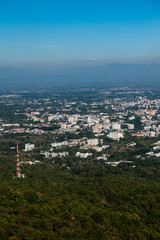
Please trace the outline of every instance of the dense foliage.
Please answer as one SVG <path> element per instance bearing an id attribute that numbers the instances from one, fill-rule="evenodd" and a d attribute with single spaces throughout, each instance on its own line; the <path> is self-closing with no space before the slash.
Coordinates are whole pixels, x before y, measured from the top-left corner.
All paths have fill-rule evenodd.
<path id="1" fill-rule="evenodd" d="M 100 164 L 94 165 L 89 169 L 90 165 L 83 167 L 77 171 L 76 167 L 69 170 L 58 167 L 54 167 L 49 161 L 42 165 L 26 166 L 23 170 L 26 174 L 26 179 L 18 179 L 14 178 L 15 173 L 15 157 L 11 154 L 8 158 L 0 156 L 1 171 L 0 178 L 0 239 L 6 240 L 37 239 L 85 239 L 89 240 L 100 239 L 126 239 L 160 239 L 160 228 L 159 224 L 160 220 L 160 165 L 158 161 L 154 160 L 150 160 L 150 162 L 141 162 L 137 160 L 135 168 L 130 167 L 126 164 L 121 164 L 116 168 L 109 166 L 103 169 Z"/>

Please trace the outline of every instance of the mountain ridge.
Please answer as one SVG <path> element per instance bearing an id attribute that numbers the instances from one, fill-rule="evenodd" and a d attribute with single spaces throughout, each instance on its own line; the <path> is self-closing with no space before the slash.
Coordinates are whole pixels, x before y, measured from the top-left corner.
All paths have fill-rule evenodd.
<path id="1" fill-rule="evenodd" d="M 8 85 L 10 86 L 34 84 L 36 85 L 41 84 L 53 84 L 57 86 L 60 84 L 69 85 L 75 84 L 86 85 L 102 83 L 102 84 L 115 83 L 127 83 L 148 82 L 156 82 L 160 81 L 160 64 L 155 63 L 147 64 L 131 64 L 115 63 L 111 63 L 106 65 L 100 66 L 99 65 L 87 67 L 78 67 L 70 69 L 55 71 L 57 72 L 35 72 L 20 68 L 15 68 L 8 66 L 0 68 L 0 86 L 4 86 Z"/>

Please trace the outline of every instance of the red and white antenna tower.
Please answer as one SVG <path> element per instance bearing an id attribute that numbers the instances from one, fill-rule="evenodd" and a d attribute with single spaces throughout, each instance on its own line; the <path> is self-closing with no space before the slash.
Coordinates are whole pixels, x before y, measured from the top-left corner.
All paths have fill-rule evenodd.
<path id="1" fill-rule="evenodd" d="M 21 177 L 19 163 L 19 158 L 18 145 L 17 146 L 17 163 L 16 176 L 20 178 Z"/>

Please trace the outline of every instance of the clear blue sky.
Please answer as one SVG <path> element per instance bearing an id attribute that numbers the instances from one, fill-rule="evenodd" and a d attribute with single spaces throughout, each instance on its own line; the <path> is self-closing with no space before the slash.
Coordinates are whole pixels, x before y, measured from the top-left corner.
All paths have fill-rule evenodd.
<path id="1" fill-rule="evenodd" d="M 113 62 L 124 61 L 129 62 L 133 61 L 146 62 L 160 62 L 160 0 L 108 0 L 100 1 L 90 0 L 65 0 L 13 0 L 0 0 L 0 66 L 5 65 L 41 65 L 45 66 L 54 64 L 61 65 L 71 65 L 90 62 Z"/>

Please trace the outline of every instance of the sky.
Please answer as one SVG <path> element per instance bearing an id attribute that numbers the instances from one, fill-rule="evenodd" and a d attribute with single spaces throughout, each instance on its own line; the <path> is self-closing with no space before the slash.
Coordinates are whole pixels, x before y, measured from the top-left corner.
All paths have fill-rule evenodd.
<path id="1" fill-rule="evenodd" d="M 138 63 L 146 63 L 155 62 L 160 63 L 160 0 L 98 0 L 78 0 L 61 0 L 57 1 L 53 0 L 0 0 L 0 66 L 16 66 L 37 69 L 56 69 L 77 66 L 87 66 L 95 64 L 104 64 L 113 62 Z"/>

